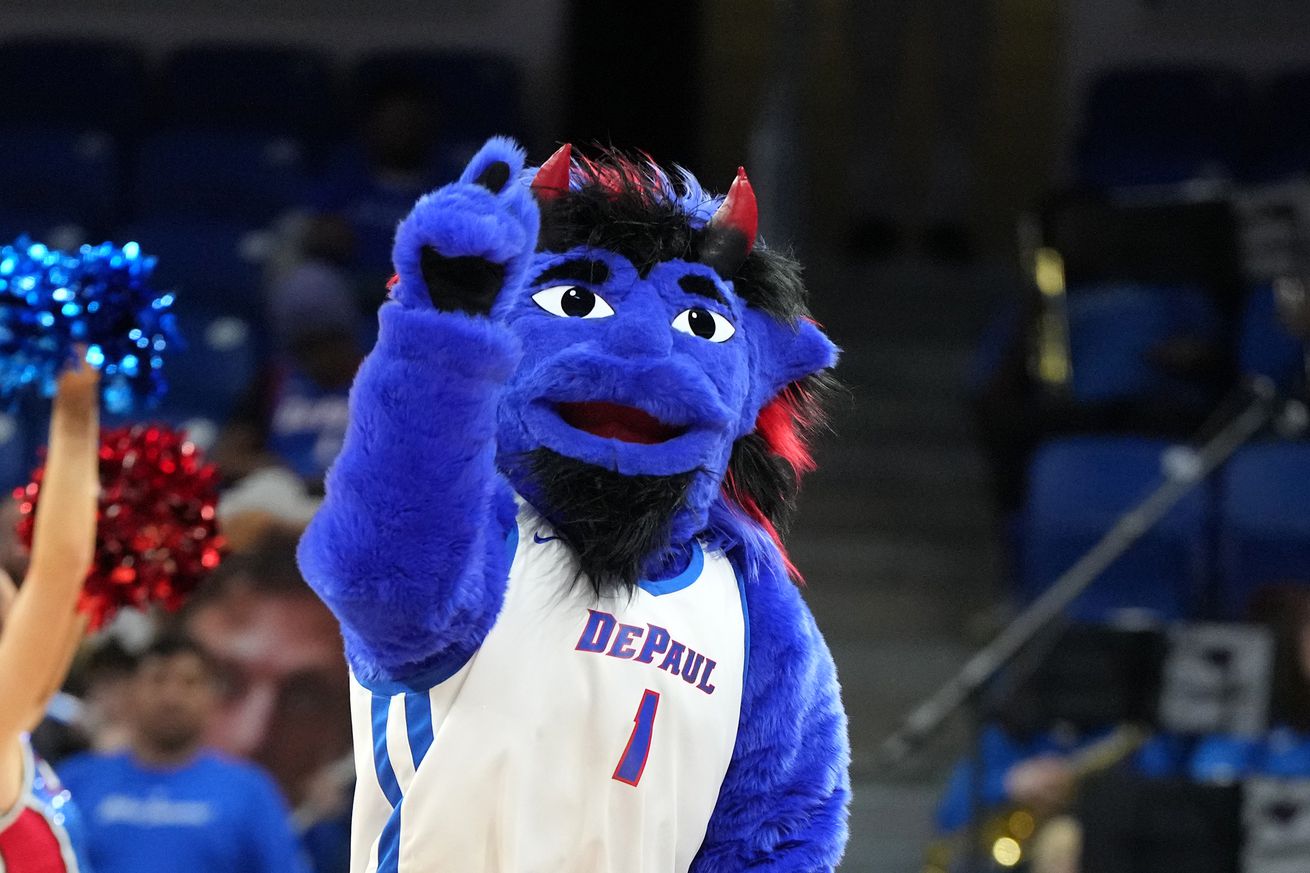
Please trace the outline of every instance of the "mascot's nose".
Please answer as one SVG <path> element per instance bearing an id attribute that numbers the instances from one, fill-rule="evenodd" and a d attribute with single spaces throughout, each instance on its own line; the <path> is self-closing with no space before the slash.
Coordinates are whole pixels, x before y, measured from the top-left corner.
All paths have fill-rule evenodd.
<path id="1" fill-rule="evenodd" d="M 647 313 L 633 313 L 631 317 L 614 326 L 614 330 L 610 338 L 613 352 L 621 356 L 630 358 L 645 357 L 664 357 L 670 353 L 672 346 L 672 328 L 662 317 L 663 313 L 658 311 Z"/>

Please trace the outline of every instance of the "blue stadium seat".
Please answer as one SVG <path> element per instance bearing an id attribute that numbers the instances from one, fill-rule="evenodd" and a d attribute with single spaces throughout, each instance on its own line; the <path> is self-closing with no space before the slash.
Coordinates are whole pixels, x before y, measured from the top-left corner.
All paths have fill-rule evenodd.
<path id="1" fill-rule="evenodd" d="M 1164 397 L 1190 403 L 1206 401 L 1197 385 L 1165 371 L 1151 361 L 1151 352 L 1164 342 L 1179 337 L 1217 342 L 1221 340 L 1221 321 L 1212 298 L 1199 288 L 1122 282 L 1097 284 L 1071 288 L 1067 296 L 1068 328 L 1073 397 L 1079 402 L 1093 404 Z"/>
<path id="2" fill-rule="evenodd" d="M 28 128 L 0 131 L 0 195 L 5 209 L 42 216 L 43 221 L 55 220 L 79 224 L 100 231 L 110 226 L 117 217 L 120 201 L 121 168 L 118 149 L 112 137 L 102 131 L 76 131 L 54 128 Z"/>
<path id="3" fill-rule="evenodd" d="M 1248 446 L 1232 458 L 1223 472 L 1220 488 L 1218 571 L 1220 609 L 1227 618 L 1243 618 L 1252 594 L 1266 584 L 1297 582 L 1310 586 L 1310 443 L 1273 443 Z"/>
<path id="4" fill-rule="evenodd" d="M 1286 72 L 1272 81 L 1257 101 L 1244 172 L 1246 179 L 1258 182 L 1274 182 L 1303 175 L 1310 171 L 1310 67 Z"/>
<path id="5" fill-rule="evenodd" d="M 524 131 L 521 74 L 516 64 L 506 57 L 490 53 L 410 50 L 375 52 L 364 58 L 354 70 L 353 81 L 357 99 L 365 97 L 381 85 L 399 82 L 411 82 L 430 92 L 437 102 L 442 138 L 453 144 L 476 142 L 496 133 L 522 137 Z"/>
<path id="6" fill-rule="evenodd" d="M 28 433 L 19 414 L 15 411 L 0 410 L 0 498 L 5 498 L 16 487 L 26 483 L 34 464 L 34 450 L 29 444 Z"/>
<path id="7" fill-rule="evenodd" d="M 1095 83 L 1086 106 L 1083 133 L 1077 156 L 1082 180 L 1096 187 L 1109 187 L 1175 183 L 1193 179 L 1231 176 L 1239 163 L 1242 133 L 1249 115 L 1249 95 L 1240 74 L 1223 68 L 1158 66 L 1117 70 L 1104 75 Z"/>
<path id="8" fill-rule="evenodd" d="M 1120 515 L 1146 496 L 1162 479 L 1162 453 L 1169 447 L 1166 442 L 1133 437 L 1078 437 L 1049 442 L 1037 451 L 1030 467 L 1028 498 L 1021 517 L 1020 592 L 1025 599 L 1034 599 L 1102 537 Z M 1195 615 L 1209 560 L 1208 537 L 1209 487 L 1203 484 L 1186 496 L 1160 523 L 1135 544 L 1071 606 L 1071 615 L 1078 620 L 1102 621 L 1123 609 L 1144 609 L 1163 621 Z"/>
<path id="9" fill-rule="evenodd" d="M 177 291 L 177 310 L 182 313 L 194 311 L 225 313 L 245 318 L 256 324 L 262 317 L 261 272 L 266 243 L 262 233 L 245 225 L 213 219 L 160 218 L 125 228 L 118 242 L 132 240 L 140 243 L 144 251 L 159 258 L 153 281 L 159 287 Z"/>
<path id="10" fill-rule="evenodd" d="M 180 48 L 166 59 L 163 78 L 166 125 L 178 127 L 254 130 L 312 137 L 323 135 L 332 119 L 333 92 L 331 72 L 326 58 L 313 50 L 271 45 L 207 43 Z"/>
<path id="11" fill-rule="evenodd" d="M 110 427 L 141 421 L 161 422 L 176 428 L 184 428 L 202 448 L 210 448 L 215 438 L 255 379 L 258 363 L 257 336 L 252 324 L 244 319 L 223 313 L 194 311 L 180 314 L 179 328 L 185 343 L 169 351 L 163 368 L 169 388 L 154 408 L 132 410 L 124 414 L 104 414 L 104 425 Z"/>
<path id="12" fill-rule="evenodd" d="M 143 56 L 138 48 L 120 43 L 84 39 L 28 38 L 0 44 L 0 107 L 4 108 L 6 125 L 16 122 L 79 130 L 96 129 L 128 133 L 141 122 L 146 102 L 146 70 Z"/>
<path id="13" fill-rule="evenodd" d="M 136 207 L 141 215 L 163 215 L 202 216 L 250 222 L 265 222 L 303 202 L 307 185 L 302 147 L 297 140 L 285 136 L 217 131 L 177 131 L 153 135 L 141 143 L 136 162 Z"/>
<path id="14" fill-rule="evenodd" d="M 1239 369 L 1243 374 L 1265 376 L 1273 380 L 1283 392 L 1293 392 L 1305 383 L 1306 344 L 1288 331 L 1278 316 L 1275 293 L 1272 283 L 1265 282 L 1252 289 L 1245 300 L 1238 327 L 1237 354 Z"/>
<path id="15" fill-rule="evenodd" d="M 91 229 L 79 224 L 69 222 L 64 216 L 40 211 L 6 209 L 0 204 L 0 242 L 9 243 L 24 235 L 53 248 L 67 250 L 75 249 L 83 243 L 103 241 L 103 234 L 96 234 Z"/>
<path id="16" fill-rule="evenodd" d="M 257 363 L 256 333 L 251 323 L 238 317 L 217 313 L 192 312 L 181 314 L 179 327 L 185 339 L 185 347 L 165 360 L 165 375 L 169 382 L 169 390 L 160 408 L 170 420 L 180 423 L 190 418 L 202 418 L 224 423 L 249 389 L 256 375 Z"/>

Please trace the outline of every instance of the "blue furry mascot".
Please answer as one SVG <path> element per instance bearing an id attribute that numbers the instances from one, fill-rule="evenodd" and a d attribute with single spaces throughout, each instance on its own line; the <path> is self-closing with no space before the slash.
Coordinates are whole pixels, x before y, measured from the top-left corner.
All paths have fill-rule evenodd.
<path id="1" fill-rule="evenodd" d="M 756 204 L 744 171 L 724 199 L 708 195 L 692 176 L 613 152 L 575 160 L 567 144 L 533 173 L 511 141 L 492 139 L 457 181 L 422 198 L 397 231 L 390 299 L 380 310 L 380 339 L 355 379 L 345 448 L 328 476 L 326 501 L 302 540 L 299 557 L 305 576 L 341 621 L 351 669 L 357 780 L 351 871 L 495 871 L 499 873 L 638 873 L 832 870 L 841 857 L 847 833 L 849 743 L 832 659 L 799 592 L 779 536 L 810 460 L 805 437 L 819 423 L 836 351 L 810 317 L 797 263 L 756 242 Z"/>

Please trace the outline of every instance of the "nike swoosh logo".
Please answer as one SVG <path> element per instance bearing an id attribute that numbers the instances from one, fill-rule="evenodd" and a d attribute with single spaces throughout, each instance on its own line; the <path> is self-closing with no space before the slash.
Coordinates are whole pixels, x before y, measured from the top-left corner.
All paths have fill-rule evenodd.
<path id="1" fill-rule="evenodd" d="M 541 544 L 554 540 L 558 540 L 559 536 L 542 537 L 539 532 L 534 532 L 534 543 Z"/>

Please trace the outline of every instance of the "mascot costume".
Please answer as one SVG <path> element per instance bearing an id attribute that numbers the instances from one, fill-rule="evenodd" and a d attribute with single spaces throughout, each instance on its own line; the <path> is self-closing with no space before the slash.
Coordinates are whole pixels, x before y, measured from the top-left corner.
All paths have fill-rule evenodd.
<path id="1" fill-rule="evenodd" d="M 810 317 L 797 263 L 756 242 L 756 204 L 741 170 L 725 199 L 712 197 L 685 170 L 671 176 L 648 159 L 609 152 L 574 159 L 567 144 L 534 173 L 514 143 L 493 138 L 457 181 L 422 198 L 397 230 L 389 299 L 380 310 L 380 339 L 355 378 L 347 441 L 327 480 L 327 497 L 299 546 L 303 574 L 340 620 L 350 666 L 357 766 L 351 868 L 353 872 L 636 873 L 832 870 L 844 851 L 849 790 L 846 724 L 832 659 L 800 594 L 778 533 L 793 506 L 800 475 L 812 467 L 805 437 L 819 423 L 836 351 Z"/>

